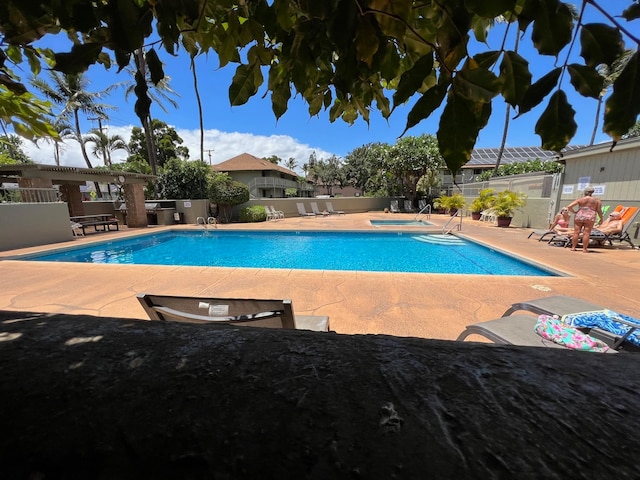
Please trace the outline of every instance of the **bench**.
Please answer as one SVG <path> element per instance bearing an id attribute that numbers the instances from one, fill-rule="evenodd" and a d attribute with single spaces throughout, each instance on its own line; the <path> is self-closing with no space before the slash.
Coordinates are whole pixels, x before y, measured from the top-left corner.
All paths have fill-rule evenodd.
<path id="1" fill-rule="evenodd" d="M 69 218 L 70 220 L 79 224 L 83 234 L 87 234 L 85 228 L 93 226 L 95 231 L 104 231 L 111 230 L 111 226 L 115 226 L 115 230 L 119 230 L 119 220 L 108 214 L 100 214 L 96 215 L 75 216 Z M 99 230 L 97 227 L 103 227 Z"/>

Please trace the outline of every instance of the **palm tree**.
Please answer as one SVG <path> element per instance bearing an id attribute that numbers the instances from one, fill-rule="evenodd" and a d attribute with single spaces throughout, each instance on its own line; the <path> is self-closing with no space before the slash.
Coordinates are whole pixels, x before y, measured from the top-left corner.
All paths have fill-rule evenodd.
<path id="1" fill-rule="evenodd" d="M 284 166 L 290 170 L 292 170 L 292 171 L 298 166 L 296 161 L 295 158 L 291 157 L 286 161 L 285 160 Z"/>
<path id="2" fill-rule="evenodd" d="M 106 110 L 116 108 L 106 104 L 99 103 L 98 100 L 106 96 L 115 85 L 100 92 L 89 92 L 87 89 L 89 82 L 82 73 L 72 74 L 61 73 L 56 71 L 49 71 L 52 86 L 38 77 L 31 82 L 47 99 L 62 107 L 59 117 L 66 119 L 72 117 L 74 121 L 75 131 L 75 138 L 79 143 L 84 160 L 89 168 L 93 168 L 85 147 L 82 131 L 80 127 L 80 111 L 86 116 L 90 115 L 102 119 L 107 119 Z M 102 196 L 96 181 L 96 195 Z"/>
<path id="3" fill-rule="evenodd" d="M 128 147 L 124 138 L 119 135 L 112 135 L 110 136 L 104 133 L 99 129 L 91 129 L 90 134 L 85 137 L 85 143 L 93 143 L 94 145 L 92 152 L 95 157 L 98 158 L 102 157 L 105 166 L 110 167 L 112 166 L 111 152 L 122 150 L 128 152 Z"/>

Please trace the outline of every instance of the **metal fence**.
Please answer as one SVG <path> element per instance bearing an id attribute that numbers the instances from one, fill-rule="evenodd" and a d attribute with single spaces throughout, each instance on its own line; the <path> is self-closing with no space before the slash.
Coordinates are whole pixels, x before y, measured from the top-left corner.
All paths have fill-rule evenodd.
<path id="1" fill-rule="evenodd" d="M 58 190 L 51 188 L 30 188 L 8 187 L 0 187 L 0 203 L 52 203 L 61 202 Z"/>

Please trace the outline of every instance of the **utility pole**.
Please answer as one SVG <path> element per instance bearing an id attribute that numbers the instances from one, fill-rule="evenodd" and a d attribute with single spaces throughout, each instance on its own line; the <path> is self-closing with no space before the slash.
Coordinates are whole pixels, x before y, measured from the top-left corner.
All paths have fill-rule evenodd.
<path id="1" fill-rule="evenodd" d="M 216 151 L 213 149 L 209 149 L 204 151 L 208 153 L 208 154 L 210 166 L 212 166 L 212 161 L 211 152 Z"/>

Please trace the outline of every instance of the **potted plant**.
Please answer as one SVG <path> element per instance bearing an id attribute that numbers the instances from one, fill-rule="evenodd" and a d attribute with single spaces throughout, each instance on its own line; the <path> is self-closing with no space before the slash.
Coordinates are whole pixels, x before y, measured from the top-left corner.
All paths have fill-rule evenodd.
<path id="1" fill-rule="evenodd" d="M 505 190 L 496 195 L 491 207 L 497 217 L 497 226 L 502 227 L 508 227 L 510 224 L 514 213 L 526 204 L 526 196 L 524 193 Z"/>
<path id="2" fill-rule="evenodd" d="M 491 207 L 494 201 L 495 197 L 495 190 L 491 188 L 487 188 L 482 190 L 478 193 L 478 197 L 474 199 L 470 205 L 471 216 L 473 220 L 479 220 L 481 216 L 481 212 Z"/>
<path id="3" fill-rule="evenodd" d="M 450 196 L 444 195 L 439 196 L 439 203 L 442 209 L 443 207 L 452 217 L 460 209 L 464 207 L 466 203 L 465 197 L 462 194 L 458 193 Z"/>

